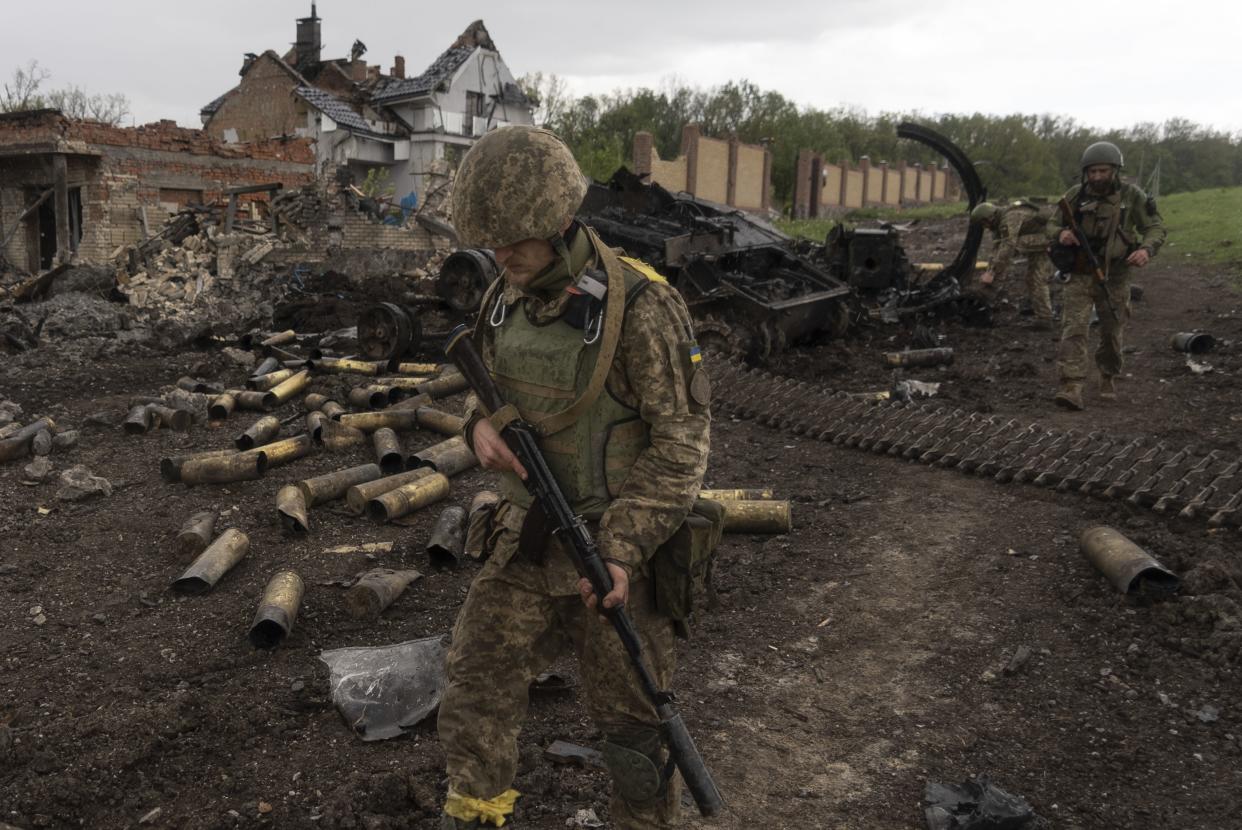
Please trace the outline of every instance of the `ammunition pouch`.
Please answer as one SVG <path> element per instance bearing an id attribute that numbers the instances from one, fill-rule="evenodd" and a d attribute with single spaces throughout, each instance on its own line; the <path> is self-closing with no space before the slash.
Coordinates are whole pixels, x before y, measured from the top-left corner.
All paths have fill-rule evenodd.
<path id="1" fill-rule="evenodd" d="M 479 561 L 484 561 L 489 558 L 494 549 L 496 541 L 503 528 L 495 521 L 497 512 L 500 507 L 499 503 L 481 508 L 475 511 L 469 516 L 464 547 L 464 552 L 469 556 Z"/>
<path id="2" fill-rule="evenodd" d="M 711 599 L 711 581 L 715 551 L 723 533 L 724 509 L 718 502 L 698 499 L 684 521 L 667 541 L 658 548 L 651 561 L 651 570 L 656 610 L 674 621 L 680 635 L 687 634 L 685 624 L 693 612 L 695 596 L 704 595 Z"/>
<path id="3" fill-rule="evenodd" d="M 625 734 L 607 734 L 601 745 L 601 754 L 614 782 L 616 793 L 630 805 L 641 806 L 651 803 L 664 795 L 668 782 L 668 776 L 662 769 L 662 738 L 656 729 L 628 729 Z"/>
<path id="4" fill-rule="evenodd" d="M 1076 267 L 1080 258 L 1085 262 L 1086 258 L 1078 246 L 1066 245 L 1054 241 L 1048 248 L 1048 256 L 1057 270 L 1064 274 L 1068 274 L 1082 270 Z"/>

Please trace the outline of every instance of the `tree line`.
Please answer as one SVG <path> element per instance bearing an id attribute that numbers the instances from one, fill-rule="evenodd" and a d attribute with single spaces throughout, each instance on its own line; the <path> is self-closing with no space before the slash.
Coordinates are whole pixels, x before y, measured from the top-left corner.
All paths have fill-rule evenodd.
<path id="1" fill-rule="evenodd" d="M 973 160 L 992 198 L 1058 194 L 1078 179 L 1080 154 L 1092 141 L 1109 140 L 1121 147 L 1126 161 L 1125 174 L 1145 187 L 1157 181 L 1160 194 L 1242 185 L 1242 137 L 1176 117 L 1163 123 L 1143 122 L 1123 129 L 1099 130 L 1062 115 L 927 114 L 890 112 L 871 115 L 861 109 L 802 107 L 775 91 L 763 90 L 745 79 L 706 89 L 670 83 L 659 89 L 627 89 L 601 95 L 571 96 L 559 77 L 537 73 L 521 78 L 525 91 L 539 103 L 535 120 L 565 138 L 587 175 L 605 181 L 619 166 L 630 164 L 633 135 L 641 129 L 652 133 L 660 158 L 671 159 L 679 153 L 682 125 L 697 122 L 708 137 L 735 135 L 744 142 L 766 144 L 772 153 L 772 179 L 776 206 L 791 202 L 797 153 L 804 148 L 817 151 L 830 161 L 856 161 L 865 154 L 873 161 L 940 163 L 944 160 L 923 145 L 896 138 L 896 125 L 913 120 L 946 135 Z"/>
<path id="2" fill-rule="evenodd" d="M 0 113 L 45 109 L 57 109 L 69 118 L 96 120 L 116 126 L 130 113 L 130 100 L 123 94 L 90 93 L 81 87 L 72 84 L 62 88 L 48 90 L 44 87 L 52 74 L 35 60 L 31 60 L 26 65 L 15 68 L 9 80 L 0 85 Z"/>

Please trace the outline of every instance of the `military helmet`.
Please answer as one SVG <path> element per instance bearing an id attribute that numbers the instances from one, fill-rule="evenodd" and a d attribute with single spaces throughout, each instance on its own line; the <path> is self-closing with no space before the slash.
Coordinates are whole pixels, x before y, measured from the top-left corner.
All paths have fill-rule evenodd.
<path id="1" fill-rule="evenodd" d="M 1117 168 L 1124 167 L 1122 151 L 1114 144 L 1106 141 L 1099 141 L 1088 146 L 1083 153 L 1080 164 L 1082 170 L 1095 165 L 1111 165 Z"/>
<path id="2" fill-rule="evenodd" d="M 973 223 L 989 223 L 997 214 L 999 209 L 996 205 L 990 202 L 984 201 L 973 208 L 970 213 L 970 221 Z"/>
<path id="3" fill-rule="evenodd" d="M 529 126 L 507 126 L 496 129 L 479 139 L 463 158 L 458 171 L 452 197 L 453 222 L 462 246 L 492 248 L 503 247 L 528 239 L 548 239 L 556 237 L 581 204 L 587 189 L 587 183 L 568 147 L 553 132 Z"/>

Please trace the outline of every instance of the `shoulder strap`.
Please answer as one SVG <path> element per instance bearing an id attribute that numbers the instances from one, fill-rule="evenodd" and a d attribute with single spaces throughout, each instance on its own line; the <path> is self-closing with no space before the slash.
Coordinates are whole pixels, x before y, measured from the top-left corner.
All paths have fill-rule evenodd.
<path id="1" fill-rule="evenodd" d="M 626 302 L 626 293 L 621 263 L 617 255 L 601 241 L 592 229 L 584 225 L 582 230 L 587 233 L 594 249 L 604 267 L 608 280 L 601 345 L 592 375 L 583 394 L 565 409 L 547 416 L 533 424 L 535 431 L 544 437 L 557 433 L 574 423 L 592 406 L 603 390 L 614 359 L 620 338 Z"/>

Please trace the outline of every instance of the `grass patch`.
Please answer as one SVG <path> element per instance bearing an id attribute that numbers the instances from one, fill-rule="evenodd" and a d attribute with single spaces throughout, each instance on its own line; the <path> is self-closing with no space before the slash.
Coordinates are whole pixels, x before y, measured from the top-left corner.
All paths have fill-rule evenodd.
<path id="1" fill-rule="evenodd" d="M 1161 253 L 1161 259 L 1187 259 L 1219 263 L 1242 263 L 1242 186 L 1174 194 L 1157 200 L 1168 229 L 1168 240 Z"/>
<path id="2" fill-rule="evenodd" d="M 883 220 L 897 223 L 906 222 L 916 219 L 945 219 L 964 215 L 966 211 L 966 202 L 957 202 L 924 205 L 908 208 L 869 207 L 850 211 L 841 216 L 832 218 L 800 219 L 781 219 L 774 222 L 779 229 L 790 236 L 822 242 L 831 228 L 839 221 L 851 223 L 869 220 Z"/>

